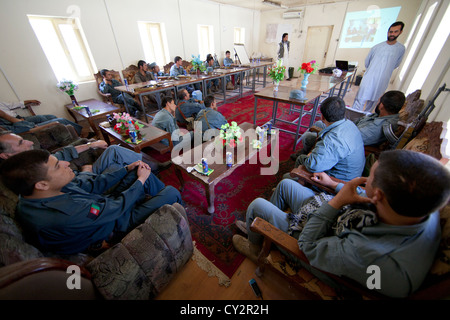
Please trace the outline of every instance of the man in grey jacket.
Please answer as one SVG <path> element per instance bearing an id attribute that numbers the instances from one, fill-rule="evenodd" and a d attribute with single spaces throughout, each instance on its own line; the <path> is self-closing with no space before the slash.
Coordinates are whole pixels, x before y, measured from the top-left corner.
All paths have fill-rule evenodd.
<path id="1" fill-rule="evenodd" d="M 381 153 L 378 161 L 372 166 L 369 178 L 357 178 L 345 184 L 337 183 L 324 173 L 315 173 L 313 179 L 326 186 L 334 188 L 338 193 L 334 197 L 324 193 L 316 194 L 311 190 L 290 179 L 285 179 L 280 182 L 270 200 L 256 199 L 249 206 L 244 230 L 248 235 L 248 240 L 238 235 L 233 236 L 233 242 L 237 250 L 255 261 L 262 242 L 262 236 L 248 229 L 256 216 L 264 219 L 283 231 L 298 239 L 299 248 L 306 255 L 310 265 L 299 263 L 309 270 L 310 266 L 340 276 L 346 276 L 365 286 L 370 275 L 367 271 L 369 266 L 377 266 L 381 274 L 381 286 L 376 289 L 379 293 L 392 297 L 406 297 L 418 289 L 432 266 L 440 241 L 439 209 L 448 203 L 450 196 L 450 173 L 439 161 L 425 154 L 404 150 L 394 150 Z M 324 281 L 338 288 L 323 272 L 311 271 Z M 365 192 L 357 186 L 365 183 Z M 287 208 L 291 209 L 293 214 L 284 213 Z"/>

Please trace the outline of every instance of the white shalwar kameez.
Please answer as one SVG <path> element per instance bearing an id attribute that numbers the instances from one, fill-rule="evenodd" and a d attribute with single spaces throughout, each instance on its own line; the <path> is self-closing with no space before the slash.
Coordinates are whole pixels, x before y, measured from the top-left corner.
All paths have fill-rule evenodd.
<path id="1" fill-rule="evenodd" d="M 365 102 L 367 101 L 367 104 L 363 111 L 371 111 L 375 102 L 384 94 L 389 84 L 392 73 L 401 63 L 405 50 L 404 45 L 398 42 L 392 45 L 390 45 L 386 42 L 373 46 L 366 58 L 365 63 L 366 71 L 363 78 L 356 96 L 352 108 L 362 110 Z"/>
<path id="2" fill-rule="evenodd" d="M 284 79 L 289 78 L 288 72 L 289 68 L 289 52 L 287 44 L 287 42 L 285 42 L 284 45 L 284 55 L 282 59 L 282 65 L 286 67 L 286 68 L 284 75 Z"/>

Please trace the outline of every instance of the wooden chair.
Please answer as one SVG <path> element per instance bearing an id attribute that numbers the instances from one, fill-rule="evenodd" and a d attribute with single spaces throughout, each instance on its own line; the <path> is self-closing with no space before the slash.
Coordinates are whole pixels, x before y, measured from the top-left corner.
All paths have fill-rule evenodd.
<path id="1" fill-rule="evenodd" d="M 273 248 L 272 244 L 276 245 L 303 262 L 309 264 L 307 258 L 300 250 L 296 239 L 263 220 L 257 217 L 251 225 L 251 230 L 264 236 L 263 246 L 258 259 L 257 275 L 262 276 L 266 265 L 278 271 L 290 281 L 302 290 L 306 290 L 311 297 L 317 299 L 340 299 L 339 293 L 328 285 L 324 283 L 303 267 L 296 272 L 292 272 L 293 268 L 289 268 L 289 260 L 277 248 Z M 450 203 L 441 210 L 442 241 L 432 268 L 419 289 L 407 299 L 440 299 L 450 296 Z M 440 147 L 442 143 L 441 135 L 443 122 L 432 122 L 426 124 L 419 134 L 406 145 L 404 149 L 425 153 L 442 161 L 442 156 L 440 152 Z M 310 267 L 314 270 L 321 272 L 358 295 L 370 299 L 390 299 L 387 297 L 372 291 L 350 279 L 321 271 L 316 268 Z M 302 185 L 319 187 L 323 190 L 335 194 L 334 190 L 325 187 L 310 178 L 314 175 L 301 167 L 291 171 L 291 176 L 297 177 Z M 332 177 L 334 181 L 345 183 L 345 182 Z"/>
<path id="2" fill-rule="evenodd" d="M 164 73 L 166 74 L 170 74 L 170 70 L 171 68 L 174 64 L 173 60 L 172 62 L 170 62 L 167 64 L 163 66 Z"/>
<path id="3" fill-rule="evenodd" d="M 126 79 L 128 82 L 128 84 L 132 84 L 136 82 L 134 82 L 134 78 L 135 74 L 139 71 L 139 68 L 135 65 L 131 65 L 126 68 L 127 69 L 122 70 L 122 74 L 125 80 Z"/>

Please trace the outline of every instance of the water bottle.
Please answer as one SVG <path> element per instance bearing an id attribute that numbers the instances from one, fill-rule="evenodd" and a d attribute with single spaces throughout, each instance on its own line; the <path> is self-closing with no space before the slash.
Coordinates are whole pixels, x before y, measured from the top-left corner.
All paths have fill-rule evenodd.
<path id="1" fill-rule="evenodd" d="M 137 139 L 137 133 L 134 125 L 132 121 L 130 119 L 128 130 L 129 128 L 129 133 L 130 139 L 132 143 L 136 143 Z"/>
<path id="2" fill-rule="evenodd" d="M 93 115 L 92 114 L 89 107 L 87 106 L 85 106 L 85 108 L 86 112 L 89 117 Z"/>
<path id="3" fill-rule="evenodd" d="M 207 174 L 209 170 L 207 160 L 206 158 L 202 158 L 201 160 L 202 164 L 202 170 L 204 174 Z"/>
<path id="4" fill-rule="evenodd" d="M 228 168 L 231 168 L 233 163 L 233 154 L 231 152 L 227 152 L 226 155 L 226 163 Z"/>
<path id="5" fill-rule="evenodd" d="M 126 88 L 127 92 L 129 90 L 128 83 L 127 79 L 124 79 L 124 81 Z"/>

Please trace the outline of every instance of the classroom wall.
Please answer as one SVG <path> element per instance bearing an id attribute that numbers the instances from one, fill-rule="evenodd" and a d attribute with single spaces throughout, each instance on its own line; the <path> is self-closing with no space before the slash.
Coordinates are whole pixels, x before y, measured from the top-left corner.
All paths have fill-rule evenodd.
<path id="1" fill-rule="evenodd" d="M 266 29 L 268 24 L 290 24 L 292 28 L 292 32 L 289 36 L 291 47 L 289 59 L 290 63 L 295 69 L 294 76 L 299 76 L 298 68 L 302 62 L 306 42 L 308 27 L 315 26 L 320 26 L 333 25 L 333 30 L 325 65 L 320 67 L 327 67 L 335 65 L 335 60 L 345 60 L 358 62 L 358 74 L 362 74 L 364 69 L 364 61 L 371 48 L 351 49 L 345 49 L 339 48 L 339 40 L 343 23 L 347 12 L 360 11 L 367 10 L 368 7 L 375 5 L 381 8 L 400 6 L 402 7 L 399 14 L 398 19 L 405 23 L 405 28 L 403 33 L 398 40 L 403 43 L 406 39 L 422 0 L 409 0 L 406 6 L 404 0 L 371 0 L 369 1 L 354 1 L 316 5 L 312 5 L 298 8 L 304 10 L 304 15 L 302 19 L 283 19 L 282 14 L 286 9 L 262 12 L 261 16 L 260 31 L 260 50 L 265 55 L 276 59 L 277 47 L 282 38 L 277 39 L 277 43 L 266 43 Z"/>
<path id="2" fill-rule="evenodd" d="M 167 34 L 170 59 L 178 55 L 187 60 L 191 60 L 191 54 L 198 55 L 197 24 L 213 25 L 214 30 L 215 52 L 219 59 L 223 59 L 225 50 L 233 50 L 233 27 L 244 27 L 246 31 L 246 47 L 249 52 L 254 51 L 258 44 L 259 34 L 253 32 L 255 26 L 259 30 L 260 12 L 217 3 L 205 0 L 74 0 L 45 0 L 41 1 L 29 0 L 0 0 L 0 41 L 2 48 L 0 52 L 0 99 L 4 101 L 14 101 L 32 99 L 40 100 L 42 104 L 35 110 L 39 114 L 51 114 L 71 119 L 63 105 L 70 103 L 70 98 L 56 88 L 57 80 L 28 21 L 27 14 L 69 17 L 78 16 L 98 70 L 106 68 L 120 71 L 144 58 L 144 53 L 136 21 L 164 22 Z M 99 99 L 95 81 L 79 83 L 79 90 L 75 92 L 78 101 L 94 98 Z"/>

